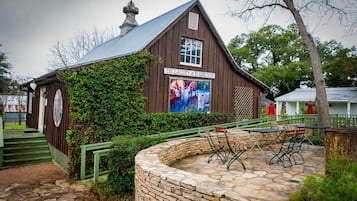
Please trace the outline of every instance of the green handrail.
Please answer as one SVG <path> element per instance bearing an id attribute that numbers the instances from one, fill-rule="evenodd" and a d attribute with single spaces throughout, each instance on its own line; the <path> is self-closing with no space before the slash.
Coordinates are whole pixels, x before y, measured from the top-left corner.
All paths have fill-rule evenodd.
<path id="1" fill-rule="evenodd" d="M 81 145 L 81 158 L 80 179 L 86 179 L 86 155 L 87 151 L 93 151 L 94 155 L 94 166 L 93 181 L 97 183 L 99 176 L 100 172 L 99 167 L 100 162 L 100 158 L 109 154 L 113 142 L 106 142 L 102 143 L 98 143 L 85 145 Z M 266 127 L 270 127 L 272 122 L 270 118 L 264 116 L 264 118 L 245 120 L 240 121 L 208 126 L 206 127 L 211 131 L 215 129 L 216 126 L 221 126 L 227 128 L 247 128 Z M 317 115 L 301 115 L 289 116 L 279 115 L 277 121 L 274 121 L 280 124 L 285 124 L 283 123 L 293 124 L 318 125 L 318 119 Z M 153 136 L 161 135 L 170 140 L 193 137 L 197 137 L 203 132 L 205 127 L 198 127 L 194 128 L 186 129 L 181 130 L 150 135 Z M 357 115 L 352 116 L 340 115 L 330 115 L 331 127 L 335 128 L 342 126 L 357 127 Z"/>
<path id="2" fill-rule="evenodd" d="M 93 151 L 110 148 L 113 144 L 114 143 L 110 141 L 110 142 L 97 143 L 93 144 L 83 145 L 80 146 L 81 150 L 81 159 L 80 174 L 80 178 L 81 180 L 85 179 L 86 175 L 86 155 L 87 151 Z"/>
<path id="3" fill-rule="evenodd" d="M 104 149 L 102 150 L 98 150 L 93 152 L 94 154 L 94 170 L 93 179 L 94 183 L 97 183 L 99 179 L 100 170 L 99 168 L 100 162 L 100 158 L 104 156 L 108 156 L 111 150 L 112 149 Z"/>

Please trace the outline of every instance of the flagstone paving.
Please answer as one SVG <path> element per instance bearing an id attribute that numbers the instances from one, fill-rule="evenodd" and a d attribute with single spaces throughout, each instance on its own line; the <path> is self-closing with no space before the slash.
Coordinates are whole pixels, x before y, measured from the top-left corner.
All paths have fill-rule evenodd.
<path id="1" fill-rule="evenodd" d="M 67 175 L 57 166 L 51 163 L 46 163 L 44 164 L 31 165 L 0 170 L 0 201 L 93 201 L 98 200 L 98 197 L 85 186 L 78 181 L 69 180 Z"/>
<path id="2" fill-rule="evenodd" d="M 269 166 L 268 162 L 272 155 L 271 151 L 267 151 L 265 157 L 260 150 L 254 150 L 247 152 L 242 155 L 242 158 L 248 170 L 244 171 L 241 165 L 236 162 L 231 165 L 230 170 L 227 170 L 225 165 L 222 165 L 221 160 L 214 160 L 207 164 L 208 155 L 200 155 L 182 159 L 174 164 L 172 166 L 178 169 L 197 174 L 202 174 L 207 175 L 211 178 L 217 180 L 224 185 L 233 187 L 234 191 L 243 197 L 249 200 L 288 200 L 289 194 L 290 194 L 300 188 L 303 183 L 304 178 L 308 175 L 315 173 L 323 174 L 325 162 L 324 153 L 324 147 L 308 145 L 304 145 L 302 153 L 305 160 L 304 165 L 295 165 L 289 168 L 284 168 L 281 163 L 276 163 Z"/>

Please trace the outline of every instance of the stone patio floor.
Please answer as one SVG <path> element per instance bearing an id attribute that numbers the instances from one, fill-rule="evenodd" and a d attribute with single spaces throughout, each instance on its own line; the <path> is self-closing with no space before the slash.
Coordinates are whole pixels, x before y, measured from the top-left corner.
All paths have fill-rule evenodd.
<path id="1" fill-rule="evenodd" d="M 324 150 L 324 146 L 314 146 L 304 144 L 302 154 L 305 160 L 304 165 L 295 165 L 289 168 L 284 168 L 281 162 L 270 165 L 267 163 L 272 156 L 272 151 L 266 151 L 264 155 L 258 148 L 247 152 L 242 155 L 242 159 L 247 168 L 245 172 L 239 163 L 235 162 L 231 165 L 230 170 L 226 170 L 226 165 L 222 165 L 220 160 L 213 160 L 209 163 L 207 163 L 208 155 L 201 155 L 185 158 L 172 165 L 172 167 L 196 174 L 202 174 L 207 175 L 211 178 L 219 180 L 223 184 L 231 186 L 235 191 L 248 200 L 288 200 L 290 194 L 300 188 L 303 183 L 304 178 L 308 175 L 315 173 L 319 173 L 324 174 L 324 164 L 325 166 Z M 267 146 L 262 149 L 267 149 Z"/>

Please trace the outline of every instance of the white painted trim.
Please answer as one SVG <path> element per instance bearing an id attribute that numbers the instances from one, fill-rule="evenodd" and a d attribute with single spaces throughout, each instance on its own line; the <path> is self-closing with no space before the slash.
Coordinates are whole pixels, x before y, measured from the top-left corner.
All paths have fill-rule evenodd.
<path id="1" fill-rule="evenodd" d="M 194 30 L 198 30 L 199 18 L 199 14 L 191 12 L 189 12 L 188 28 Z"/>
<path id="2" fill-rule="evenodd" d="M 164 70 L 164 74 L 168 75 L 172 75 L 188 77 L 206 78 L 207 79 L 215 79 L 215 73 L 209 72 L 197 71 L 181 69 L 171 68 L 165 67 Z"/>
<path id="3" fill-rule="evenodd" d="M 347 117 L 350 117 L 351 113 L 351 104 L 349 101 L 347 104 Z"/>
<path id="4" fill-rule="evenodd" d="M 300 112 L 300 103 L 298 100 L 296 103 L 296 114 L 298 115 Z"/>
<path id="5" fill-rule="evenodd" d="M 45 111 L 46 101 L 44 95 L 45 97 L 46 88 L 42 87 L 43 88 L 40 88 L 39 110 L 38 123 L 38 131 L 42 133 L 43 133 L 44 123 Z"/>

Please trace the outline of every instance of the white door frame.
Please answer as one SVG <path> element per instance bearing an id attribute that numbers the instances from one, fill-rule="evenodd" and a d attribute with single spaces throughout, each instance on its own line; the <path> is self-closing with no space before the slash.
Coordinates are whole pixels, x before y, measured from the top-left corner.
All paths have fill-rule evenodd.
<path id="1" fill-rule="evenodd" d="M 44 125 L 45 110 L 46 102 L 46 96 L 45 98 L 46 89 L 45 87 L 41 87 L 40 90 L 39 107 L 38 124 L 38 131 L 42 133 L 43 133 Z"/>

